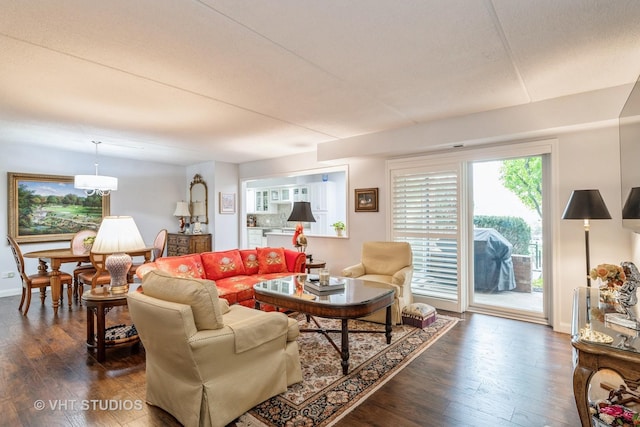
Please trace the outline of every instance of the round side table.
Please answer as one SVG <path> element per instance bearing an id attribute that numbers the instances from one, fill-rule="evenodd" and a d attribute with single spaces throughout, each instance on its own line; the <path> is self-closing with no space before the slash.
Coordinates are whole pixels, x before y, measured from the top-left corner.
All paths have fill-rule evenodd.
<path id="1" fill-rule="evenodd" d="M 325 268 L 326 266 L 326 261 L 320 260 L 313 260 L 315 261 L 310 261 L 306 263 L 306 269 L 308 274 L 310 274 L 310 270 L 312 269 Z"/>
<path id="2" fill-rule="evenodd" d="M 112 294 L 105 288 L 96 288 L 82 294 L 82 300 L 84 301 L 87 311 L 87 347 L 90 352 L 94 349 L 96 350 L 96 358 L 98 362 L 103 362 L 105 358 L 106 339 L 105 334 L 106 330 L 105 325 L 105 316 L 114 306 L 127 306 L 127 298 L 126 294 Z M 140 338 L 136 335 L 120 342 L 108 345 L 112 347 L 135 344 L 138 347 Z"/>

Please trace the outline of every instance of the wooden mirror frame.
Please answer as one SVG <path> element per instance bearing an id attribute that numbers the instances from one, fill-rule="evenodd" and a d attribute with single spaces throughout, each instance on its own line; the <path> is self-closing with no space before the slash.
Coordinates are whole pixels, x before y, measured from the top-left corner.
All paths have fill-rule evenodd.
<path id="1" fill-rule="evenodd" d="M 206 182 L 202 178 L 201 174 L 196 174 L 193 179 L 190 185 L 190 192 L 189 209 L 192 214 L 193 202 L 198 201 L 203 201 L 205 208 L 205 215 L 203 219 L 201 218 L 200 222 L 206 224 L 208 223 L 208 190 Z"/>

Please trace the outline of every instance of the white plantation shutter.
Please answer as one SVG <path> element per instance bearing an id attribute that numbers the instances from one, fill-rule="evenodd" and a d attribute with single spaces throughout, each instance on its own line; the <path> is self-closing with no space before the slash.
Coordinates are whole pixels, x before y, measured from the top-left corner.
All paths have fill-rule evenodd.
<path id="1" fill-rule="evenodd" d="M 391 188 L 391 238 L 395 241 L 409 242 L 412 246 L 414 270 L 412 288 L 414 294 L 457 300 L 459 277 L 458 271 L 459 257 L 459 176 L 458 165 L 451 165 L 447 167 L 428 167 L 390 170 Z"/>

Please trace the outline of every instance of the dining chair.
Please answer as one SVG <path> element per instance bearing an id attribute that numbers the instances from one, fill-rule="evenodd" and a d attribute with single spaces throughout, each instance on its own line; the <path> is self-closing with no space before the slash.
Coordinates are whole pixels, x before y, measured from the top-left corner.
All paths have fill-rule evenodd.
<path id="1" fill-rule="evenodd" d="M 167 244 L 168 231 L 165 229 L 161 229 L 158 233 L 154 239 L 152 255 L 151 261 L 154 261 L 162 257 L 165 251 Z M 134 263 L 129 270 L 128 275 L 128 282 L 132 283 L 135 277 L 136 270 L 143 263 Z"/>
<path id="2" fill-rule="evenodd" d="M 75 253 L 87 253 L 90 251 L 91 245 L 86 244 L 84 240 L 89 237 L 95 237 L 98 231 L 86 229 L 88 230 L 82 230 L 75 233 L 71 240 L 70 244 L 71 250 Z M 76 301 L 78 301 L 82 294 L 80 287 L 82 286 L 79 281 L 79 273 L 95 271 L 95 269 L 91 263 L 78 262 L 73 272 L 73 296 Z"/>
<path id="3" fill-rule="evenodd" d="M 111 254 L 98 254 L 90 251 L 90 259 L 93 268 L 80 272 L 78 276 L 79 288 L 78 287 L 79 297 L 82 296 L 84 289 L 84 285 L 88 285 L 93 289 L 97 286 L 102 286 L 109 285 L 111 281 L 111 277 L 106 268 L 106 258 Z"/>
<path id="4" fill-rule="evenodd" d="M 25 271 L 24 260 L 20 247 L 13 237 L 7 235 L 7 239 L 13 254 L 22 283 L 22 294 L 19 309 L 22 314 L 26 316 L 30 306 L 32 293 L 33 288 L 39 288 L 41 303 L 44 305 L 46 294 L 46 287 L 50 285 L 52 275 L 52 271 L 40 271 L 36 274 L 27 275 Z M 60 281 L 62 286 L 68 285 L 68 294 L 69 306 L 71 306 L 73 277 L 70 274 L 60 271 Z M 26 305 L 23 312 L 23 307 L 26 298 Z"/>

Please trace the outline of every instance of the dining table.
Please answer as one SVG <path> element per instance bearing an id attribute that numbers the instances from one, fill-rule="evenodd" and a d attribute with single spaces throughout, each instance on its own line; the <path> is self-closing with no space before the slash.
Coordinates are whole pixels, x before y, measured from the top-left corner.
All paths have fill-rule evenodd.
<path id="1" fill-rule="evenodd" d="M 62 289 L 60 278 L 60 269 L 61 265 L 67 263 L 90 262 L 90 251 L 75 251 L 70 248 L 58 248 L 54 249 L 47 249 L 23 253 L 24 258 L 39 259 L 38 272 L 47 272 L 50 264 L 51 272 L 51 277 L 50 282 L 54 315 L 57 315 Z M 146 247 L 141 249 L 127 252 L 131 257 L 140 256 L 144 257 L 144 263 L 149 262 L 154 248 L 152 247 Z"/>

